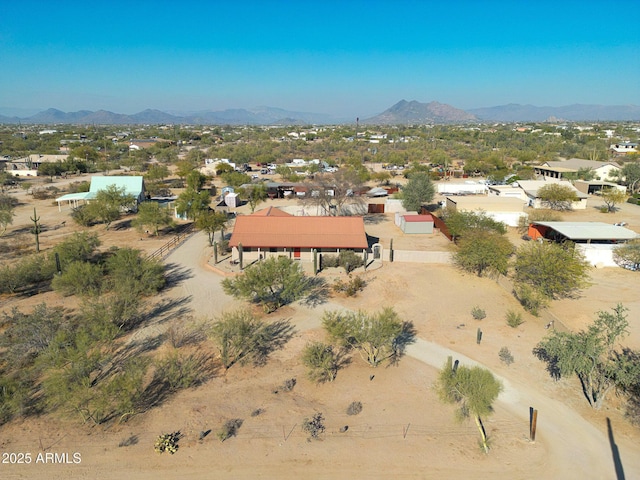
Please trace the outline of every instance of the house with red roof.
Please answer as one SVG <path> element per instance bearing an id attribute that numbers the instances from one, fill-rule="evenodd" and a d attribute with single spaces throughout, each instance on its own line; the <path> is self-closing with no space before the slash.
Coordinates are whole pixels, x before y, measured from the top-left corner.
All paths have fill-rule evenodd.
<path id="1" fill-rule="evenodd" d="M 237 216 L 229 244 L 233 251 L 232 258 L 238 260 L 238 247 L 242 245 L 243 261 L 251 261 L 272 256 L 286 255 L 293 259 L 313 261 L 313 252 L 337 254 L 342 250 L 352 250 L 361 254 L 369 248 L 362 217 L 352 216 L 294 216 L 274 207 L 269 207 L 258 211 L 251 215 Z"/>

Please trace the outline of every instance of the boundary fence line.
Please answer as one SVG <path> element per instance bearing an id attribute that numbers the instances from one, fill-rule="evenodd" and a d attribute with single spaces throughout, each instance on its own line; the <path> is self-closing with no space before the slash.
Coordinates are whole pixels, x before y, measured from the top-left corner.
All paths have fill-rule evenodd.
<path id="1" fill-rule="evenodd" d="M 193 223 L 189 223 L 183 230 L 178 233 L 169 241 L 147 257 L 149 260 L 156 259 L 163 259 L 173 250 L 179 246 L 194 233 L 196 230 Z"/>

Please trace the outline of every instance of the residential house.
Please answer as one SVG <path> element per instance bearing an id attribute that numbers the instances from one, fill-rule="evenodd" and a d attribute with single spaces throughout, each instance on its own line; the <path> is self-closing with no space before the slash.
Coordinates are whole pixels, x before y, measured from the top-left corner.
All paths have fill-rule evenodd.
<path id="1" fill-rule="evenodd" d="M 86 192 L 67 194 L 56 199 L 60 211 L 62 203 L 66 202 L 75 208 L 79 206 L 80 202 L 87 203 L 96 198 L 98 192 L 106 189 L 112 185 L 119 189 L 123 189 L 124 193 L 130 195 L 134 198 L 135 204 L 132 209 L 137 210 L 137 205 L 146 199 L 146 194 L 144 184 L 144 178 L 141 176 L 91 176 L 90 190 Z"/>
<path id="2" fill-rule="evenodd" d="M 368 249 L 368 242 L 364 227 L 363 217 L 347 216 L 340 217 L 326 216 L 294 216 L 274 207 L 269 207 L 249 215 L 237 216 L 229 244 L 232 249 L 232 259 L 239 259 L 238 247 L 242 244 L 243 260 L 249 262 L 273 256 L 285 255 L 297 260 L 313 261 L 313 251 L 336 254 L 343 250 L 353 250 L 361 254 Z"/>
<path id="3" fill-rule="evenodd" d="M 550 161 L 546 162 L 541 165 L 534 167 L 535 174 L 545 177 L 549 177 L 559 179 L 566 178 L 570 174 L 569 176 L 573 176 L 581 170 L 588 170 L 593 172 L 597 180 L 604 180 L 608 178 L 614 178 L 617 172 L 621 171 L 621 166 L 615 162 L 603 162 L 574 158 L 562 161 Z"/>

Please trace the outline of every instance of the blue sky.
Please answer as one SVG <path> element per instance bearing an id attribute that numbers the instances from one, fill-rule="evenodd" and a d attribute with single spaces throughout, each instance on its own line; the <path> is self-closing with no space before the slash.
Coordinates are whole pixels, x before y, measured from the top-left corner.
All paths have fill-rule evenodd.
<path id="1" fill-rule="evenodd" d="M 103 109 L 128 114 L 151 108 L 178 112 L 271 106 L 292 110 L 364 118 L 381 112 L 400 100 L 436 101 L 464 109 L 513 103 L 553 106 L 573 104 L 640 105 L 640 36 L 636 1 L 545 0 L 355 1 L 167 1 L 20 1 L 0 0 L 0 108 L 41 110 L 51 107 L 66 111 Z"/>

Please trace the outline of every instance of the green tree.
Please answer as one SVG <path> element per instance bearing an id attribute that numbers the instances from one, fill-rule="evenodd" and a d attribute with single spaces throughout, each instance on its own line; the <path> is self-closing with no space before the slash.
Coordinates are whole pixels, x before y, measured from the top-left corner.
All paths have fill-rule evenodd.
<path id="1" fill-rule="evenodd" d="M 129 292 L 134 295 L 148 296 L 153 295 L 163 288 L 165 284 L 164 267 L 159 261 L 149 259 L 139 250 L 128 248 L 121 248 L 106 259 L 105 267 L 108 278 L 109 288 L 118 292 Z"/>
<path id="2" fill-rule="evenodd" d="M 493 403 L 503 389 L 501 382 L 495 378 L 489 370 L 476 366 L 470 368 L 460 365 L 454 370 L 450 356 L 438 376 L 436 388 L 440 397 L 444 402 L 459 405 L 456 416 L 461 421 L 472 416 L 480 433 L 483 449 L 487 454 L 489 449 L 487 435 L 482 420 L 493 412 Z"/>
<path id="3" fill-rule="evenodd" d="M 336 377 L 339 366 L 339 355 L 334 350 L 332 346 L 321 342 L 310 342 L 304 349 L 302 355 L 302 362 L 308 369 L 308 375 L 309 379 L 317 383 L 332 382 Z"/>
<path id="4" fill-rule="evenodd" d="M 226 213 L 212 210 L 208 210 L 199 215 L 196 220 L 196 226 L 207 233 L 208 237 L 209 245 L 213 246 L 215 239 L 215 234 L 217 231 L 221 231 L 221 238 L 224 234 L 224 229 L 228 222 L 228 219 Z"/>
<path id="5" fill-rule="evenodd" d="M 401 193 L 402 204 L 405 209 L 409 211 L 420 211 L 422 205 L 431 201 L 435 194 L 435 187 L 428 172 L 415 172 L 409 176 L 409 179 L 406 185 L 402 188 Z"/>
<path id="6" fill-rule="evenodd" d="M 175 173 L 181 180 L 184 185 L 185 178 L 198 166 L 195 162 L 188 160 L 181 160 L 176 163 L 176 168 Z"/>
<path id="7" fill-rule="evenodd" d="M 572 209 L 572 203 L 578 200 L 575 190 L 569 186 L 563 185 L 556 183 L 551 183 L 538 189 L 537 194 L 543 205 L 553 210 L 563 211 Z"/>
<path id="8" fill-rule="evenodd" d="M 249 362 L 260 363 L 266 355 L 271 338 L 270 331 L 262 321 L 257 318 L 248 310 L 242 309 L 223 313 L 212 326 L 209 335 L 217 345 L 224 368 L 228 369 L 236 363 L 245 364 Z"/>
<path id="9" fill-rule="evenodd" d="M 133 222 L 134 227 L 141 231 L 147 227 L 151 229 L 156 237 L 158 236 L 160 227 L 165 226 L 173 227 L 174 223 L 172 213 L 169 208 L 163 207 L 157 202 L 151 201 L 146 201 L 139 204 L 137 215 Z"/>
<path id="10" fill-rule="evenodd" d="M 624 183 L 628 188 L 629 194 L 634 194 L 640 190 L 640 161 L 633 161 L 631 162 L 625 163 L 622 169 L 619 173 L 619 178 L 623 179 Z"/>
<path id="11" fill-rule="evenodd" d="M 99 293 L 102 282 L 103 273 L 101 267 L 98 265 L 87 262 L 80 261 L 76 261 L 67 265 L 61 275 L 55 275 L 52 281 L 52 288 L 66 296 L 71 295 L 94 295 Z"/>
<path id="12" fill-rule="evenodd" d="M 355 349 L 370 366 L 376 367 L 383 361 L 396 358 L 400 355 L 410 333 L 410 325 L 400 320 L 398 315 L 392 308 L 388 307 L 372 315 L 362 311 L 354 312 L 339 312 L 335 311 L 327 312 L 323 315 L 322 324 L 331 339 L 337 341 L 340 345 Z"/>
<path id="13" fill-rule="evenodd" d="M 233 278 L 226 278 L 221 282 L 225 293 L 262 305 L 266 311 L 271 312 L 282 306 L 304 297 L 313 286 L 298 263 L 284 256 L 270 258 L 246 268 L 241 276 Z"/>
<path id="14" fill-rule="evenodd" d="M 621 339 L 628 335 L 627 309 L 619 304 L 610 312 L 600 311 L 596 320 L 587 329 L 576 333 L 554 330 L 534 348 L 534 354 L 540 359 L 547 362 L 549 371 L 556 377 L 567 376 L 575 373 L 580 380 L 583 392 L 592 408 L 598 409 L 602 407 L 609 392 L 616 388 L 624 389 L 636 382 L 640 373 L 640 364 L 630 352 L 622 349 L 619 343 Z"/>
<path id="15" fill-rule="evenodd" d="M 613 188 L 606 189 L 601 192 L 601 197 L 605 205 L 606 212 L 610 213 L 616 211 L 616 205 L 625 202 L 627 198 L 627 193 L 615 187 Z"/>
<path id="16" fill-rule="evenodd" d="M 458 249 L 453 255 L 453 261 L 456 265 L 464 270 L 475 273 L 480 277 L 486 274 L 500 274 L 504 275 L 507 273 L 509 257 L 514 253 L 514 245 L 504 236 L 494 231 L 477 229 L 473 229 L 466 232 L 465 236 L 458 242 Z"/>
<path id="17" fill-rule="evenodd" d="M 267 189 L 263 183 L 258 183 L 251 186 L 247 188 L 247 200 L 249 204 L 251 209 L 251 213 L 254 213 L 256 207 L 261 203 L 266 200 L 267 196 Z"/>
<path id="18" fill-rule="evenodd" d="M 62 270 L 64 271 L 68 265 L 74 262 L 87 262 L 94 259 L 97 249 L 101 243 L 96 233 L 80 232 L 71 235 L 55 246 L 53 252 L 58 254 Z"/>
<path id="19" fill-rule="evenodd" d="M 529 242 L 519 247 L 516 253 L 514 280 L 516 285 L 521 284 L 529 286 L 549 299 L 568 297 L 574 294 L 586 284 L 590 266 L 580 251 L 575 248 L 573 244 L 565 244 Z"/>
<path id="20" fill-rule="evenodd" d="M 640 271 L 640 240 L 631 240 L 614 248 L 613 253 L 613 258 L 616 263 L 624 268 L 634 271 Z"/>
<path id="21" fill-rule="evenodd" d="M 4 235 L 9 225 L 13 223 L 13 218 L 15 215 L 14 211 L 15 205 L 15 199 L 5 194 L 0 194 L 0 238 Z"/>
<path id="22" fill-rule="evenodd" d="M 456 242 L 470 230 L 481 230 L 494 231 L 500 234 L 505 234 L 507 230 L 505 225 L 489 216 L 485 212 L 459 211 L 445 209 L 442 217 L 445 222 L 450 233 Z"/>
<path id="23" fill-rule="evenodd" d="M 119 188 L 115 185 L 109 185 L 108 187 L 97 192 L 96 196 L 86 207 L 93 216 L 103 222 L 108 229 L 112 222 L 120 218 L 121 212 L 133 209 L 136 201 L 133 195 L 126 193 L 124 187 Z"/>
<path id="24" fill-rule="evenodd" d="M 48 176 L 52 180 L 54 176 L 60 175 L 62 172 L 62 167 L 61 163 L 57 162 L 42 162 L 38 168 L 38 176 Z"/>
<path id="25" fill-rule="evenodd" d="M 199 216 L 209 210 L 210 198 L 209 192 L 205 191 L 198 192 L 193 189 L 189 188 L 181 193 L 176 201 L 176 211 L 180 216 L 185 215 L 188 219 L 197 220 Z"/>
<path id="26" fill-rule="evenodd" d="M 518 221 L 518 231 L 523 234 L 527 234 L 530 223 L 541 221 L 561 221 L 562 217 L 560 213 L 556 211 L 548 209 L 535 209 L 528 212 L 527 216 L 521 216 Z"/>
<path id="27" fill-rule="evenodd" d="M 146 179 L 152 182 L 159 182 L 164 181 L 165 178 L 169 177 L 170 173 L 168 167 L 165 165 L 157 163 L 150 165 L 145 176 Z"/>
<path id="28" fill-rule="evenodd" d="M 199 192 L 203 187 L 206 181 L 207 177 L 198 171 L 194 170 L 189 173 L 186 177 L 187 188 L 194 190 Z"/>

